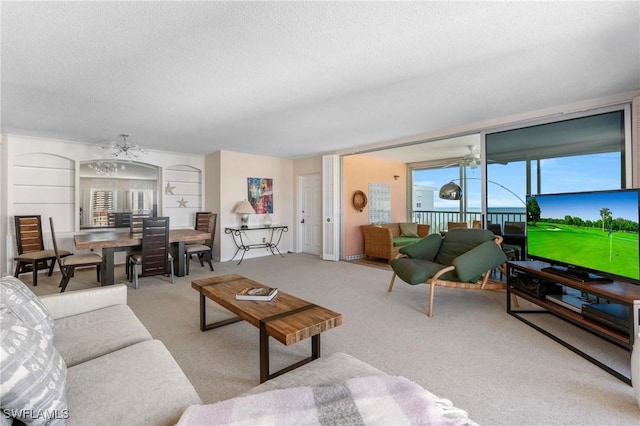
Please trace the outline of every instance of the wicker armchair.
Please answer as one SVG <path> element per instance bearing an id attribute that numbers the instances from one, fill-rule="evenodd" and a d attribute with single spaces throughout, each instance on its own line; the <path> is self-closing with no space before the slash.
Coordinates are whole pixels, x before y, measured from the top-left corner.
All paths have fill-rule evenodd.
<path id="1" fill-rule="evenodd" d="M 389 263 L 397 256 L 401 247 L 414 243 L 429 235 L 430 225 L 421 224 L 417 224 L 417 237 L 409 237 L 401 235 L 400 223 L 390 223 L 378 225 L 362 225 L 361 227 L 364 239 L 364 256 L 387 259 Z"/>

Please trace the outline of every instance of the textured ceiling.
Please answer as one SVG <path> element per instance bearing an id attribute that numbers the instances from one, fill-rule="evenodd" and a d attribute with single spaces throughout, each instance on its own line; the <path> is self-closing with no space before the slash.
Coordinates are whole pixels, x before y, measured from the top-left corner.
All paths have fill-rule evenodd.
<path id="1" fill-rule="evenodd" d="M 640 89 L 640 2 L 626 2 L 205 2 L 2 2 L 2 126 L 3 132 L 100 144 L 115 139 L 119 133 L 130 133 L 130 141 L 151 149 L 200 154 L 226 150 L 293 158 L 374 145 L 473 123 Z"/>

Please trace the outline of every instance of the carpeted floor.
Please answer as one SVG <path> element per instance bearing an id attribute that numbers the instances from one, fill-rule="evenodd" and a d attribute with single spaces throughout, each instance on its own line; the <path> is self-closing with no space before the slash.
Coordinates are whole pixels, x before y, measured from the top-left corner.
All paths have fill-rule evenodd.
<path id="1" fill-rule="evenodd" d="M 632 388 L 506 313 L 504 291 L 485 291 L 436 288 L 433 318 L 425 315 L 428 287 L 396 283 L 392 293 L 386 292 L 391 273 L 388 269 L 349 262 L 328 262 L 303 253 L 244 260 L 240 266 L 234 262 L 216 263 L 214 273 L 193 261 L 190 276 L 176 279 L 175 285 L 163 276 L 142 278 L 139 290 L 129 289 L 129 304 L 154 337 L 163 341 L 186 373 L 205 402 L 213 402 L 235 396 L 257 385 L 259 380 L 258 329 L 243 322 L 205 332 L 199 330 L 198 294 L 190 286 L 190 280 L 228 273 L 238 273 L 342 313 L 345 324 L 322 334 L 322 353 L 346 352 L 386 372 L 407 377 L 435 394 L 452 400 L 455 405 L 468 411 L 472 419 L 483 425 L 640 425 L 640 409 L 634 401 Z M 536 317 L 575 342 L 599 354 L 628 374 L 629 353 L 545 313 Z M 307 356 L 310 349 L 309 340 L 287 347 L 271 341 L 272 368 L 276 369 Z M 77 271 L 67 291 L 96 286 L 94 271 Z M 35 290 L 38 294 L 56 292 L 59 275 L 49 278 L 42 274 Z M 211 302 L 208 307 L 210 321 L 231 316 Z M 116 276 L 124 280 L 124 268 L 119 266 Z M 31 277 L 23 274 L 24 282 L 31 283 Z"/>
<path id="2" fill-rule="evenodd" d="M 391 270 L 391 268 L 388 261 L 384 259 L 380 259 L 372 258 L 371 259 L 365 258 L 359 258 L 361 259 L 356 259 L 348 262 L 358 265 L 360 265 L 379 268 L 385 270 Z"/>

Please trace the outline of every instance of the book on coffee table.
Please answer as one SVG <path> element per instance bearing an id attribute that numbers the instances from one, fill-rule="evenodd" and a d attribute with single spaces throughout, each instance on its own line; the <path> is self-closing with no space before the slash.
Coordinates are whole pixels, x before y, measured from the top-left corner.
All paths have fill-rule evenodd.
<path id="1" fill-rule="evenodd" d="M 264 301 L 268 301 L 272 300 L 276 296 L 278 292 L 277 288 L 263 287 L 246 287 L 236 294 L 236 300 L 245 300 Z"/>

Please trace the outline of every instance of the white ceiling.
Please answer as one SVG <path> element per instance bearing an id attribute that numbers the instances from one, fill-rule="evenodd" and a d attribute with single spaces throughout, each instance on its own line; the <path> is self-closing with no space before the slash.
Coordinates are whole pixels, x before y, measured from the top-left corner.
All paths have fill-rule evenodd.
<path id="1" fill-rule="evenodd" d="M 445 161 L 444 164 L 458 163 L 463 160 L 465 156 L 475 152 L 479 158 L 481 149 L 481 140 L 480 135 L 476 133 L 457 137 L 443 139 L 422 143 L 410 144 L 382 150 L 377 149 L 363 153 L 363 155 L 372 156 L 402 163 L 420 163 L 429 160 L 441 160 L 446 159 L 452 161 Z M 469 148 L 473 147 L 473 151 Z"/>
<path id="2" fill-rule="evenodd" d="M 640 2 L 340 2 L 1 2 L 2 19 L 2 131 L 9 133 L 102 144 L 128 132 L 130 142 L 152 149 L 198 154 L 227 150 L 288 158 L 296 158 L 385 143 L 478 122 L 640 89 Z"/>

